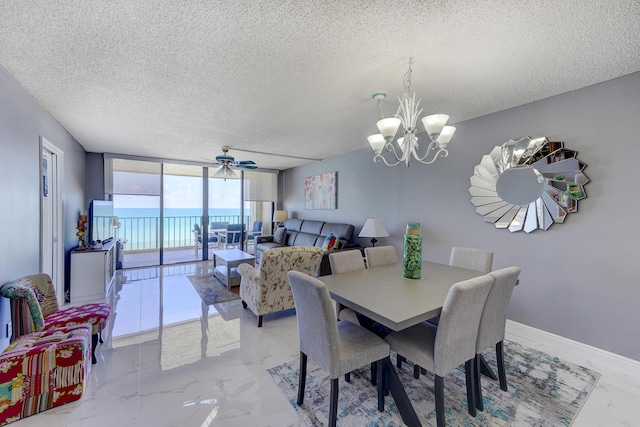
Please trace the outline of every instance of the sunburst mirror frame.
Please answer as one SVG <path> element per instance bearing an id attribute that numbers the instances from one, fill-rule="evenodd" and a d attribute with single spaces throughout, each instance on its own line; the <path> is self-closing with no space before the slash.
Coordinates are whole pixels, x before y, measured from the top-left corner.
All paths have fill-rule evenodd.
<path id="1" fill-rule="evenodd" d="M 474 174 L 470 179 L 471 185 L 469 189 L 472 204 L 476 207 L 476 212 L 484 217 L 485 222 L 493 222 L 496 228 L 505 228 L 512 232 L 523 231 L 529 233 L 539 229 L 546 230 L 555 223 L 563 223 L 568 215 L 578 211 L 578 202 L 586 197 L 584 186 L 590 181 L 583 172 L 587 165 L 578 160 L 576 151 L 566 149 L 563 142 L 550 142 L 544 137 L 533 138 L 526 137 L 516 140 L 510 140 L 500 146 L 496 146 L 488 155 L 484 155 L 480 163 L 475 166 Z"/>

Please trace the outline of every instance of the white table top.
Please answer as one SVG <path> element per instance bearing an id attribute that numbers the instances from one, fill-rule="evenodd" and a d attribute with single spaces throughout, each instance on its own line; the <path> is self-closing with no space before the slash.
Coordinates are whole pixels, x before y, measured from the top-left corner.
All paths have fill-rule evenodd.
<path id="1" fill-rule="evenodd" d="M 402 263 L 341 274 L 317 277 L 327 285 L 332 298 L 341 304 L 351 308 L 396 331 L 402 330 L 438 315 L 451 286 L 458 282 L 483 275 L 484 273 L 432 262 L 422 261 L 422 279 L 417 280 L 402 278 Z"/>
<path id="2" fill-rule="evenodd" d="M 246 252 L 242 251 L 238 249 L 227 249 L 225 250 L 217 250 L 213 251 L 213 255 L 221 260 L 229 262 L 246 261 L 254 260 L 256 257 Z"/>

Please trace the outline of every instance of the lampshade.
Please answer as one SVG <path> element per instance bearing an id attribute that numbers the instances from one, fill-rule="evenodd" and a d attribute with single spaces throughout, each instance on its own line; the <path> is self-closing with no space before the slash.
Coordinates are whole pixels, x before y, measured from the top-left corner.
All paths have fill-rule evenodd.
<path id="1" fill-rule="evenodd" d="M 285 210 L 276 210 L 273 217 L 273 221 L 279 223 L 284 222 L 288 220 L 288 212 Z"/>
<path id="2" fill-rule="evenodd" d="M 456 128 L 452 126 L 444 126 L 444 127 L 441 132 L 436 141 L 438 142 L 440 148 L 446 148 L 452 137 L 455 132 Z"/>
<path id="3" fill-rule="evenodd" d="M 371 218 L 366 221 L 363 227 L 358 236 L 359 237 L 370 237 L 374 238 L 383 237 L 388 237 L 389 235 L 384 226 L 380 220 L 375 218 Z"/>
<path id="4" fill-rule="evenodd" d="M 385 118 L 377 122 L 377 126 L 380 132 L 385 139 L 386 140 L 391 141 L 397 132 L 399 127 L 401 123 L 400 119 L 393 117 L 389 118 Z"/>
<path id="5" fill-rule="evenodd" d="M 374 152 L 374 153 L 379 154 L 381 153 L 384 146 L 386 142 L 382 134 L 375 134 L 373 135 L 372 135 L 367 138 L 370 145 Z"/>
<path id="6" fill-rule="evenodd" d="M 434 114 L 424 117 L 422 120 L 424 126 L 429 136 L 432 140 L 437 138 L 437 136 L 441 133 L 449 118 L 449 116 L 445 114 Z"/>

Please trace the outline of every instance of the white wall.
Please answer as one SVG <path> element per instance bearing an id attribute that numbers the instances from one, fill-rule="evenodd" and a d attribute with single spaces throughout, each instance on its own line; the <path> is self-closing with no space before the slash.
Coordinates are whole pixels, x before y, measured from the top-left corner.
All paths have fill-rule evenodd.
<path id="1" fill-rule="evenodd" d="M 0 284 L 26 275 L 38 273 L 40 269 L 40 157 L 39 148 L 41 135 L 64 152 L 63 214 L 64 218 L 64 245 L 66 252 L 78 245 L 74 225 L 80 211 L 86 209 L 84 199 L 85 151 L 53 117 L 48 113 L 25 91 L 23 87 L 0 67 L 0 233 L 4 242 L 0 247 Z M 0 297 L 0 350 L 8 346 L 8 339 L 5 335 L 6 325 L 10 318 L 8 300 Z"/>
<path id="2" fill-rule="evenodd" d="M 390 167 L 372 162 L 373 155 L 363 134 L 361 144 L 363 149 L 350 154 L 288 170 L 282 174 L 281 186 L 283 206 L 293 217 L 353 223 L 357 234 L 368 217 L 380 218 L 392 236 L 378 244 L 393 244 L 401 253 L 404 228 L 408 220 L 422 223 L 424 259 L 447 263 L 452 245 L 485 248 L 495 251 L 494 268 L 516 265 L 522 267 L 522 274 L 510 305 L 509 318 L 518 322 L 635 359 L 640 361 L 640 252 L 636 221 L 640 207 L 640 199 L 634 191 L 635 170 L 640 151 L 640 72 L 551 98 L 457 124 L 457 131 L 451 144 L 449 157 L 429 166 L 412 163 L 408 169 L 403 166 Z M 571 214 L 564 224 L 555 224 L 547 231 L 539 230 L 530 234 L 497 229 L 475 212 L 468 190 L 474 167 L 494 146 L 524 136 L 545 136 L 553 141 L 564 141 L 567 148 L 578 151 L 578 158 L 589 166 L 584 171 L 591 181 L 586 187 L 587 198 L 579 203 L 579 213 Z M 306 176 L 338 170 L 338 210 L 305 210 L 303 181 Z M 360 245 L 369 245 L 367 239 L 361 239 Z M 372 116 L 371 132 L 376 130 Z"/>

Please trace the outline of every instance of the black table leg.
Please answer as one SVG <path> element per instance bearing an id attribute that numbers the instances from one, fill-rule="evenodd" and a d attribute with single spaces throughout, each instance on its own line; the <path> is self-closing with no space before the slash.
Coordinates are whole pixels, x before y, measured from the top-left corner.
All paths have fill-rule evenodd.
<path id="1" fill-rule="evenodd" d="M 416 413 L 396 372 L 389 357 L 382 360 L 384 373 L 387 377 L 390 390 L 392 396 L 401 415 L 403 421 L 408 427 L 421 426 L 421 424 Z"/>
<path id="2" fill-rule="evenodd" d="M 482 354 L 480 354 L 480 373 L 496 381 L 498 380 L 498 378 L 494 372 L 491 369 Z"/>

